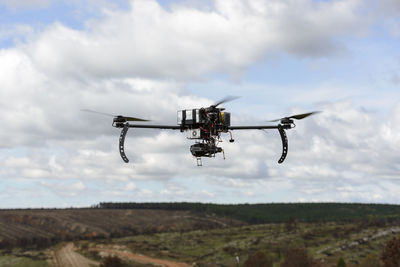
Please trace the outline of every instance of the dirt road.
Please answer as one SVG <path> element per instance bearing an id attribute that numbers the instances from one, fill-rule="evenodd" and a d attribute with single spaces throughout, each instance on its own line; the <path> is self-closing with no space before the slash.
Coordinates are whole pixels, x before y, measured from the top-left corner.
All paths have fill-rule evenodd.
<path id="1" fill-rule="evenodd" d="M 95 261 L 86 258 L 80 254 L 76 252 L 76 249 L 73 243 L 68 243 L 60 249 L 56 251 L 52 252 L 52 258 L 50 264 L 54 267 L 82 267 L 99 266 L 99 263 Z"/>
<path id="2" fill-rule="evenodd" d="M 154 258 L 139 254 L 136 254 L 130 251 L 125 247 L 119 246 L 118 247 L 114 246 L 110 247 L 111 246 L 98 245 L 95 250 L 99 252 L 103 257 L 110 255 L 116 256 L 124 260 L 137 262 L 147 264 L 151 264 L 156 266 L 171 267 L 189 267 L 190 265 L 184 263 Z M 61 249 L 51 252 L 51 258 L 50 265 L 54 267 L 84 267 L 99 266 L 99 262 L 94 261 L 87 258 L 76 252 L 76 248 L 72 242 L 65 244 Z"/>

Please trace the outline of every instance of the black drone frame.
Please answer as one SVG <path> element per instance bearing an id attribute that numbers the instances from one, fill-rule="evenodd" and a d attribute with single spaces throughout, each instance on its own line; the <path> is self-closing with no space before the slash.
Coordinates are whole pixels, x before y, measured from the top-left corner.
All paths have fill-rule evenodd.
<path id="1" fill-rule="evenodd" d="M 292 116 L 270 121 L 271 122 L 280 122 L 276 125 L 234 126 L 230 126 L 230 112 L 224 112 L 225 108 L 217 108 L 218 105 L 236 99 L 237 97 L 229 96 L 206 108 L 178 111 L 178 125 L 133 124 L 129 122 L 139 121 L 144 122 L 149 120 L 119 115 L 117 116 L 105 113 L 85 109 L 85 111 L 96 113 L 113 117 L 112 127 L 122 128 L 119 139 L 119 152 L 124 162 L 128 163 L 129 160 L 125 153 L 125 139 L 129 128 L 160 129 L 180 130 L 181 132 L 188 131 L 192 131 L 192 136 L 187 138 L 196 140 L 196 143 L 190 147 L 191 154 L 196 157 L 198 166 L 201 166 L 201 157 L 215 157 L 215 153 L 224 152 L 223 148 L 216 146 L 220 140 L 220 133 L 230 133 L 231 137 L 230 142 L 234 142 L 231 131 L 238 130 L 260 130 L 277 129 L 280 135 L 282 143 L 282 154 L 278 161 L 279 164 L 283 163 L 288 153 L 288 139 L 285 130 L 291 129 L 296 126 L 293 120 L 300 120 L 319 112 L 311 112 Z"/>
<path id="2" fill-rule="evenodd" d="M 122 160 L 127 163 L 130 162 L 125 153 L 124 145 L 125 141 L 125 138 L 129 128 L 165 129 L 178 130 L 182 132 L 187 129 L 180 126 L 166 125 L 151 125 L 131 124 L 128 122 L 122 123 L 124 122 L 118 122 L 114 121 L 113 126 L 117 128 L 122 128 L 121 133 L 119 139 L 119 150 Z M 278 129 L 282 143 L 282 153 L 280 158 L 278 161 L 279 164 L 283 163 L 287 155 L 288 151 L 288 139 L 284 129 L 289 129 L 294 128 L 294 124 L 291 119 L 290 122 L 276 125 L 271 125 L 249 126 L 229 126 L 228 129 L 231 130 L 255 130 Z"/>

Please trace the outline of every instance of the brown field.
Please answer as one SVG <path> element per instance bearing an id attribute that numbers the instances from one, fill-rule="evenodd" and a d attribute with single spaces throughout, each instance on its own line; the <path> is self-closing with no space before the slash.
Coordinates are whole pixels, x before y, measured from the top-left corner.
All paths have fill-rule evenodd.
<path id="1" fill-rule="evenodd" d="M 0 210 L 0 248 L 25 247 L 46 247 L 57 243 L 61 241 L 67 241 L 87 239 L 88 240 L 110 238 L 152 233 L 171 232 L 184 232 L 192 230 L 205 229 L 212 229 L 224 227 L 244 225 L 244 223 L 234 220 L 226 219 L 204 214 L 194 213 L 187 211 L 149 210 L 82 209 L 30 209 L 28 210 Z"/>
<path id="2" fill-rule="evenodd" d="M 380 257 L 381 252 L 386 243 L 393 238 L 400 235 L 400 221 L 396 219 L 368 219 L 344 222 L 316 222 L 312 223 L 292 222 L 253 225 L 209 214 L 186 211 L 131 209 L 29 209 L 25 210 L 0 210 L 0 266 L 34 267 L 39 266 L 70 266 L 81 267 L 98 266 L 109 256 L 116 256 L 124 262 L 124 266 L 138 267 L 161 266 L 179 267 L 186 266 L 235 266 L 236 255 L 240 257 L 242 267 L 245 260 L 252 254 L 258 251 L 265 253 L 276 267 L 281 265 L 290 248 L 304 248 L 314 260 L 324 267 L 335 267 L 339 259 L 344 259 L 348 267 L 365 266 L 366 262 L 376 262 L 375 267 L 381 266 Z"/>

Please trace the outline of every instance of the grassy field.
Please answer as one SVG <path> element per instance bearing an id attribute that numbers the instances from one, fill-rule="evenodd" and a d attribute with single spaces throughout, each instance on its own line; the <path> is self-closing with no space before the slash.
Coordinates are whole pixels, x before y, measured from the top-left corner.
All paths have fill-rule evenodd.
<path id="1" fill-rule="evenodd" d="M 370 226 L 357 223 L 330 223 L 299 223 L 294 226 L 290 226 L 286 224 L 275 224 L 253 225 L 206 230 L 198 230 L 186 232 L 170 232 L 150 234 L 142 234 L 121 238 L 110 238 L 98 240 L 75 241 L 76 245 L 80 250 L 79 252 L 89 258 L 101 261 L 99 254 L 93 252 L 96 247 L 110 246 L 119 248 L 123 251 L 128 250 L 155 258 L 184 262 L 190 265 L 194 263 L 198 266 L 235 266 L 235 255 L 239 256 L 241 260 L 241 267 L 250 254 L 261 251 L 274 261 L 274 266 L 279 266 L 283 260 L 288 249 L 298 247 L 306 248 L 310 256 L 319 261 L 324 266 L 335 266 L 339 258 L 343 258 L 348 266 L 359 266 L 366 257 L 378 258 L 384 244 L 394 236 L 400 236 L 400 225 Z M 48 251 L 60 249 L 60 245 L 44 250 L 30 251 L 32 250 L 15 249 L 7 251 L 0 251 L 0 266 L 49 266 L 46 260 L 49 255 Z M 152 266 L 149 264 L 143 264 L 131 262 L 125 266 Z"/>
<path id="2" fill-rule="evenodd" d="M 24 257 L 7 256 L 3 256 L 1 257 L 0 258 L 0 266 L 25 267 L 43 267 L 48 266 L 47 262 L 43 260 L 36 260 Z"/>
<path id="3" fill-rule="evenodd" d="M 102 241 L 103 244 L 116 245 L 128 248 L 132 251 L 153 257 L 179 261 L 191 264 L 195 263 L 199 266 L 235 266 L 235 256 L 238 255 L 243 263 L 249 255 L 257 251 L 261 251 L 267 254 L 277 267 L 281 263 L 288 249 L 298 247 L 306 248 L 310 256 L 317 260 L 324 266 L 335 266 L 339 258 L 343 258 L 348 266 L 358 266 L 367 256 L 377 259 L 385 243 L 395 235 L 400 235 L 400 227 L 395 225 L 379 226 L 368 226 L 355 223 L 302 223 L 290 228 L 285 224 L 277 224 L 257 225 L 208 230 L 200 230 L 181 233 L 162 233 L 147 235 L 141 235 Z M 87 250 L 100 244 L 86 241 L 80 244 Z"/>
<path id="4" fill-rule="evenodd" d="M 73 241 L 82 254 L 99 262 L 103 259 L 98 254 L 102 247 L 114 246 L 154 258 L 186 263 L 191 265 L 195 263 L 199 266 L 236 266 L 235 257 L 239 256 L 243 265 L 248 256 L 258 251 L 263 251 L 274 262 L 274 266 L 279 266 L 284 259 L 287 251 L 292 248 L 305 248 L 310 256 L 325 266 L 336 266 L 338 259 L 343 258 L 348 266 L 361 266 L 362 261 L 368 258 L 372 261 L 377 260 L 386 242 L 395 236 L 400 236 L 400 220 L 396 205 L 391 211 L 391 206 L 367 205 L 345 205 L 341 208 L 337 203 L 330 207 L 346 220 L 323 220 L 307 222 L 283 214 L 281 223 L 252 224 L 248 221 L 241 221 L 231 217 L 213 213 L 186 210 L 134 209 L 100 209 L 26 210 L 0 210 L 0 266 L 46 266 L 50 264 L 48 259 L 65 244 Z M 263 218 L 263 214 L 256 216 L 260 209 L 282 207 L 282 203 L 275 206 L 271 204 L 265 207 L 258 205 L 250 208 L 250 218 Z M 225 214 L 233 210 L 231 206 L 210 206 Z M 313 212 L 309 208 L 303 213 L 299 213 L 299 219 Z M 126 266 L 149 266 L 149 264 L 131 263 Z M 316 206 L 315 213 L 320 214 L 322 204 Z M 350 221 L 346 214 L 356 214 Z M 291 210 L 295 205 L 291 204 L 284 207 Z M 196 207 L 209 208 L 208 204 L 204 206 L 195 204 Z"/>
<path id="5" fill-rule="evenodd" d="M 45 267 L 49 266 L 47 259 L 47 255 L 42 251 L 25 251 L 21 249 L 14 249 L 5 251 L 0 249 L 0 266 L 9 267 Z"/>

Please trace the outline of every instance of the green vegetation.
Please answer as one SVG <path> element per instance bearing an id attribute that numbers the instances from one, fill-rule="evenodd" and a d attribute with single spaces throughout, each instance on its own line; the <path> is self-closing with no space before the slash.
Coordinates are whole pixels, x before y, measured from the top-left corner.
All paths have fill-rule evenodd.
<path id="1" fill-rule="evenodd" d="M 338 260 L 337 267 L 346 267 L 347 266 L 343 258 L 341 258 Z"/>
<path id="2" fill-rule="evenodd" d="M 368 255 L 361 261 L 361 262 L 360 266 L 365 267 L 380 267 L 382 266 L 378 255 L 376 253 L 372 253 Z"/>
<path id="3" fill-rule="evenodd" d="M 106 209 L 147 209 L 170 210 L 183 210 L 187 211 L 207 213 L 239 220 L 252 224 L 271 223 L 279 223 L 294 220 L 306 222 L 352 221 L 369 219 L 377 222 L 395 220 L 400 220 L 400 205 L 376 204 L 328 203 L 291 203 L 253 204 L 211 204 L 182 202 L 176 203 L 136 203 L 132 202 L 126 203 L 122 203 L 102 202 L 96 207 Z"/>
<path id="4" fill-rule="evenodd" d="M 110 259 L 109 263 L 103 261 L 99 249 L 109 246 L 128 250 L 151 257 L 191 264 L 195 263 L 199 266 L 236 266 L 236 257 L 240 257 L 240 266 L 257 264 L 257 266 L 298 266 L 291 263 L 300 263 L 306 266 L 349 266 L 378 267 L 387 262 L 400 263 L 400 237 L 393 238 L 400 235 L 400 205 L 319 203 L 289 204 L 247 204 L 229 205 L 190 203 L 101 203 L 92 209 L 38 210 L 0 210 L 0 266 L 47 266 L 46 260 L 50 254 L 45 249 L 57 251 L 56 243 L 73 241 L 83 255 L 105 264 L 115 264 L 117 259 Z M 123 266 L 150 266 L 145 264 L 134 263 L 121 256 Z"/>
<path id="5" fill-rule="evenodd" d="M 6 255 L 4 256 L 0 256 L 0 266 L 4 266 L 23 267 L 44 267 L 49 266 L 47 262 L 44 260 L 34 259 L 26 257 L 23 257 L 11 255 Z"/>
<path id="6" fill-rule="evenodd" d="M 106 241 L 107 243 L 127 247 L 132 251 L 153 257 L 186 262 L 190 264 L 195 262 L 200 266 L 209 266 L 212 262 L 218 266 L 236 266 L 236 256 L 240 256 L 240 261 L 243 265 L 249 257 L 257 252 L 263 253 L 267 258 L 273 262 L 273 266 L 278 266 L 287 260 L 288 265 L 292 261 L 306 263 L 313 266 L 315 262 L 323 264 L 320 266 L 337 266 L 339 259 L 343 258 L 348 266 L 357 266 L 368 256 L 376 260 L 376 256 L 383 248 L 385 244 L 393 235 L 393 229 L 399 229 L 392 225 L 383 227 L 358 223 L 343 223 L 331 222 L 329 223 L 297 223 L 295 228 L 287 228 L 286 223 L 278 224 L 252 225 L 210 230 L 200 230 L 181 233 L 164 233 L 140 235 Z M 288 254 L 292 255 L 288 260 Z"/>

